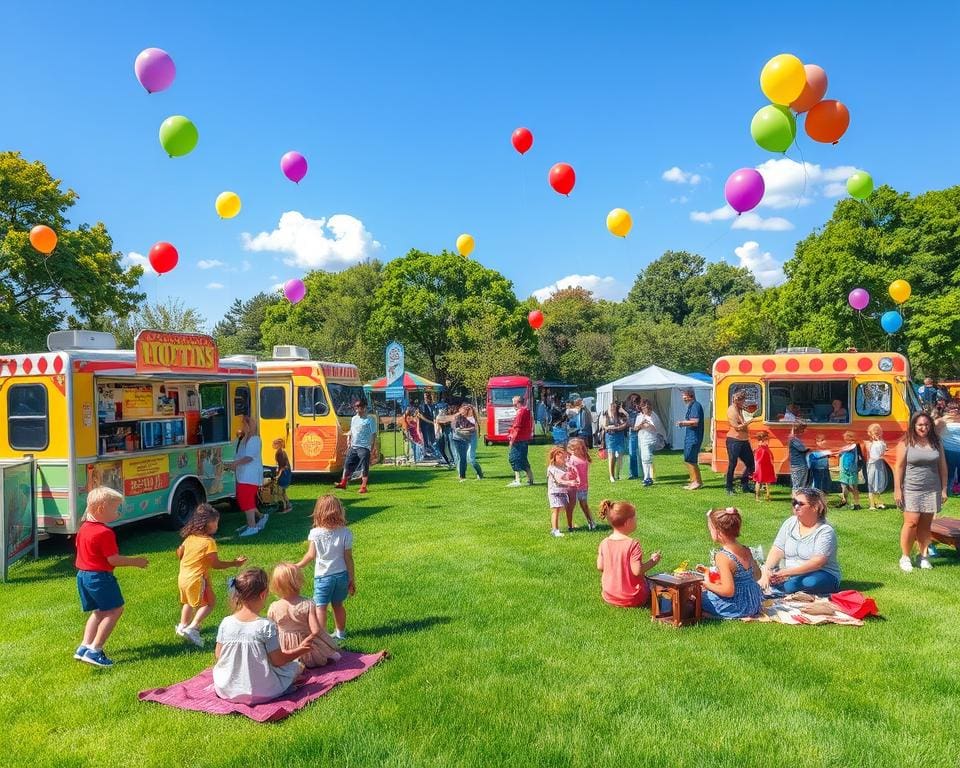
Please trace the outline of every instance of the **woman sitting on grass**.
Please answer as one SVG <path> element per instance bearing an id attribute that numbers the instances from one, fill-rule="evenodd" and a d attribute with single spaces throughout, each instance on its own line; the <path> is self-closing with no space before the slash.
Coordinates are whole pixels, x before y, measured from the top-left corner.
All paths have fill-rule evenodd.
<path id="1" fill-rule="evenodd" d="M 722 546 L 714 562 L 715 567 L 719 574 L 719 582 L 713 583 L 708 579 L 703 581 L 702 609 L 709 615 L 723 619 L 736 619 L 754 616 L 759 612 L 762 600 L 762 593 L 756 580 L 760 578 L 762 572 L 753 559 L 751 550 L 737 541 L 743 521 L 739 512 L 734 506 L 723 509 L 710 509 L 707 514 L 707 524 L 712 540 Z"/>

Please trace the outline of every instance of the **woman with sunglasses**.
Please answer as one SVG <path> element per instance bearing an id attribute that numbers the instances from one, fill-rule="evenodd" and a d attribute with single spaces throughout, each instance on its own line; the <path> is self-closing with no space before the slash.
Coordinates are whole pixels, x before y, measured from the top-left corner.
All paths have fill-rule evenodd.
<path id="1" fill-rule="evenodd" d="M 792 501 L 793 515 L 784 522 L 777 535 L 766 561 L 762 567 L 759 583 L 764 592 L 773 591 L 787 594 L 799 591 L 815 594 L 827 594 L 837 591 L 841 576 L 837 555 L 837 539 L 835 530 L 826 520 L 826 498 L 822 491 L 814 488 L 801 488 L 794 492 Z"/>
<path id="2" fill-rule="evenodd" d="M 914 569 L 911 557 L 914 541 L 919 547 L 919 565 L 923 570 L 932 568 L 928 558 L 928 550 L 931 540 L 931 525 L 933 517 L 947 500 L 947 464 L 941 441 L 935 430 L 933 417 L 924 411 L 918 411 L 912 415 L 906 433 L 897 448 L 894 475 L 894 498 L 904 517 L 900 538 L 902 555 L 898 564 L 903 572 L 910 572 Z"/>

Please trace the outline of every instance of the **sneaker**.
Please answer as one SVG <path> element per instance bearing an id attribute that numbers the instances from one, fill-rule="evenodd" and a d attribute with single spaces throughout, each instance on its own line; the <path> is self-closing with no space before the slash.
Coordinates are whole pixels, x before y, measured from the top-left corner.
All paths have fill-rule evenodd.
<path id="1" fill-rule="evenodd" d="M 924 570 L 929 570 L 933 568 L 933 567 L 928 558 L 929 557 L 920 556 L 919 567 Z"/>
<path id="2" fill-rule="evenodd" d="M 76 650 L 73 656 L 74 659 L 79 660 L 84 660 L 85 655 L 90 651 L 86 646 L 80 645 Z"/>
<path id="3" fill-rule="evenodd" d="M 270 515 L 268 514 L 263 514 L 260 519 L 257 523 L 256 527 L 258 531 L 262 531 L 265 527 L 269 519 Z"/>
<path id="4" fill-rule="evenodd" d="M 114 662 L 106 656 L 102 650 L 96 651 L 88 648 L 86 655 L 83 656 L 81 660 L 92 665 L 100 667 L 109 667 L 113 666 Z"/>
<path id="5" fill-rule="evenodd" d="M 187 639 L 195 645 L 202 648 L 204 644 L 204 641 L 198 629 L 193 627 L 184 627 L 182 636 Z"/>
<path id="6" fill-rule="evenodd" d="M 611 483 L 615 483 L 616 482 L 615 478 L 611 475 L 609 478 L 609 482 Z"/>
<path id="7" fill-rule="evenodd" d="M 910 556 L 902 556 L 899 561 L 899 566 L 902 571 L 906 573 L 912 572 L 913 568 L 912 562 Z"/>
<path id="8" fill-rule="evenodd" d="M 341 630 L 335 630 L 331 636 L 339 642 L 341 642 L 346 639 L 346 632 Z"/>
<path id="9" fill-rule="evenodd" d="M 877 507 L 875 506 L 869 506 L 869 510 L 872 511 L 876 511 L 877 509 Z"/>
<path id="10" fill-rule="evenodd" d="M 588 524 L 588 530 L 590 531 L 594 531 L 597 529 L 597 525 L 594 521 L 590 521 Z"/>
<path id="11" fill-rule="evenodd" d="M 559 538 L 559 537 L 563 537 L 565 535 L 558 529 L 552 529 L 551 532 L 551 536 Z"/>
<path id="12" fill-rule="evenodd" d="M 261 531 L 258 527 L 254 526 L 255 527 L 247 527 L 242 530 L 239 534 L 240 537 L 246 537 L 256 535 Z"/>
<path id="13" fill-rule="evenodd" d="M 510 483 L 508 483 L 506 487 L 521 487 L 521 483 L 519 480 L 515 480 Z"/>
<path id="14" fill-rule="evenodd" d="M 368 490 L 366 486 L 364 485 L 362 486 L 361 486 L 358 492 L 361 494 L 367 494 Z"/>
<path id="15" fill-rule="evenodd" d="M 861 505 L 857 504 L 853 504 L 855 505 L 852 505 L 852 510 L 861 510 Z"/>
<path id="16" fill-rule="evenodd" d="M 932 543 L 927 546 L 927 554 L 928 558 L 933 558 L 940 556 L 935 546 Z"/>
<path id="17" fill-rule="evenodd" d="M 572 534 L 575 530 L 575 528 L 573 527 L 568 527 L 567 531 Z"/>
<path id="18" fill-rule="evenodd" d="M 649 487 L 653 485 L 654 481 L 650 479 L 644 479 L 642 484 L 646 487 Z"/>
<path id="19" fill-rule="evenodd" d="M 335 488 L 344 489 L 347 487 L 347 482 L 346 480 L 337 481 L 334 485 Z"/>
<path id="20" fill-rule="evenodd" d="M 185 637 L 184 632 L 186 626 L 182 623 L 178 623 L 175 627 L 175 635 L 179 637 Z"/>

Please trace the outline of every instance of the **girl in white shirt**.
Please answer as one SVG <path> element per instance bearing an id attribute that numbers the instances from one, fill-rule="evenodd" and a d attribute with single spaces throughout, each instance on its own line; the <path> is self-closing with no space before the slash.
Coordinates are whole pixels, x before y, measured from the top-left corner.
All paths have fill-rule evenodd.
<path id="1" fill-rule="evenodd" d="M 868 426 L 867 432 L 869 437 L 868 446 L 867 478 L 868 482 L 869 506 L 870 510 L 885 509 L 885 505 L 881 503 L 881 494 L 886 490 L 887 482 L 887 470 L 883 458 L 887 450 L 887 445 L 883 439 L 882 426 L 878 423 L 874 423 Z"/>

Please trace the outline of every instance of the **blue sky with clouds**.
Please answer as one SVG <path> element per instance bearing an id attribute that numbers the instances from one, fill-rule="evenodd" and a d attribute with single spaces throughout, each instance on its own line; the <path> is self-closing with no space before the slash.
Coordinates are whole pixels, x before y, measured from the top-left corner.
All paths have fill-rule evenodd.
<path id="1" fill-rule="evenodd" d="M 19 3 L 6 6 L 0 61 L 0 146 L 42 161 L 80 195 L 73 221 L 105 221 L 119 249 L 135 262 L 159 239 L 175 244 L 181 263 L 168 275 L 143 279 L 150 300 L 176 295 L 201 308 L 212 325 L 231 303 L 314 268 L 340 269 L 370 255 L 389 260 L 411 249 L 453 249 L 457 235 L 467 231 L 476 237 L 475 259 L 506 274 L 521 297 L 572 279 L 606 297 L 621 298 L 640 268 L 667 249 L 685 249 L 752 268 L 764 284 L 774 283 L 797 242 L 827 219 L 851 167 L 867 168 L 877 181 L 914 194 L 958 183 L 955 65 L 951 60 L 960 14 L 955 4 L 851 3 L 738 4 L 607 2 L 512 3 L 495 1 L 479 3 L 142 3 Z M 828 71 L 828 95 L 849 105 L 852 126 L 838 146 L 816 144 L 803 133 L 784 159 L 756 147 L 748 133 L 752 114 L 765 103 L 757 78 L 766 59 L 787 51 Z M 734 220 L 724 208 L 723 183 L 733 169 L 760 166 L 768 194 L 757 211 Z M 177 61 L 177 82 L 166 92 L 147 96 L 133 76 L 133 61 L 141 48 L 164 47 Z M 200 145 L 186 158 L 169 159 L 159 146 L 157 132 L 164 117 L 184 113 L 200 128 Z M 547 186 L 547 170 L 561 160 L 575 166 L 578 184 L 569 198 L 560 197 Z M 306 154 L 311 170 L 298 186 L 281 176 L 278 159 L 291 148 Z M 626 241 L 608 235 L 603 221 L 614 206 L 630 210 L 635 226 Z M 244 210 L 230 222 L 217 219 L 213 199 L 227 188 L 241 195 Z M 534 147 L 522 158 L 510 147 L 510 132 L 523 124 L 535 133 Z"/>

